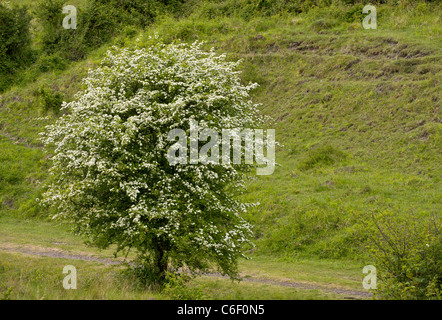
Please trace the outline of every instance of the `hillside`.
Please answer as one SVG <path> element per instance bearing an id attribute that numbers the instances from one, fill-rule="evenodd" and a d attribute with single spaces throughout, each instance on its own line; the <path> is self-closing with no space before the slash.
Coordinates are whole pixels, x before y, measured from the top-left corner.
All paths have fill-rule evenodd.
<path id="1" fill-rule="evenodd" d="M 111 33 L 107 40 L 87 49 L 81 58 L 67 59 L 61 50 L 44 54 L 44 33 L 37 19 L 32 20 L 32 44 L 36 54 L 33 61 L 17 73 L 0 96 L 0 220 L 2 241 L 6 243 L 11 225 L 25 221 L 46 224 L 48 213 L 38 205 L 36 198 L 41 197 L 41 186 L 48 178 L 48 158 L 38 139 L 38 133 L 59 116 L 59 102 L 72 100 L 89 68 L 96 67 L 110 46 L 148 45 L 157 34 L 166 43 L 178 40 L 186 42 L 203 41 L 207 49 L 214 47 L 217 53 L 226 53 L 230 60 L 243 59 L 243 82 L 256 82 L 261 86 L 252 93 L 254 101 L 261 104 L 261 111 L 273 119 L 266 127 L 276 129 L 276 138 L 281 144 L 275 155 L 279 165 L 271 176 L 251 176 L 242 199 L 261 204 L 248 213 L 247 218 L 255 227 L 254 256 L 272 257 L 288 263 L 308 259 L 356 260 L 362 266 L 373 262 L 364 249 L 376 233 L 371 216 L 391 216 L 398 221 L 411 216 L 424 223 L 431 216 L 440 217 L 442 189 L 440 160 L 442 148 L 441 94 L 442 54 L 440 3 L 403 1 L 398 4 L 377 4 L 378 26 L 377 30 L 364 30 L 361 25 L 363 5 L 357 1 L 337 1 L 332 5 L 313 7 L 299 1 L 275 1 L 236 1 L 184 1 L 180 10 L 169 10 L 167 6 L 143 26 L 141 22 L 128 20 L 124 31 Z M 80 7 L 87 1 L 75 1 Z"/>

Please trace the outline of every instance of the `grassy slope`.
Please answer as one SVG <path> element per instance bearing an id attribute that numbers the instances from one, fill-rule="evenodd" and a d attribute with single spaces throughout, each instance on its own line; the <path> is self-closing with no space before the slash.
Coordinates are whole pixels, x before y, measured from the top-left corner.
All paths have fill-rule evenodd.
<path id="1" fill-rule="evenodd" d="M 258 82 L 261 86 L 254 94 L 255 101 L 262 103 L 262 111 L 274 118 L 277 137 L 284 146 L 277 151 L 276 160 L 281 164 L 272 176 L 252 177 L 244 199 L 262 204 L 246 217 L 256 225 L 256 251 L 293 261 L 305 257 L 338 258 L 360 258 L 360 249 L 370 231 L 361 222 L 368 219 L 370 212 L 411 212 L 419 217 L 441 212 L 440 154 L 441 150 L 441 115 L 440 111 L 441 47 L 439 10 L 420 6 L 406 10 L 383 6 L 378 9 L 378 30 L 362 30 L 358 20 L 344 22 L 341 18 L 349 8 L 319 9 L 296 16 L 278 16 L 245 20 L 236 16 L 208 18 L 204 7 L 188 18 L 178 21 L 165 16 L 140 36 L 142 44 L 148 36 L 157 33 L 168 42 L 179 38 L 185 41 L 204 40 L 208 48 L 214 46 L 218 52 L 227 52 L 232 59 L 244 59 L 244 80 Z M 56 116 L 43 110 L 41 100 L 35 93 L 42 86 L 61 91 L 68 100 L 80 87 L 79 80 L 100 60 L 106 48 L 102 47 L 88 56 L 87 60 L 70 64 L 66 70 L 37 74 L 35 81 L 9 90 L 2 94 L 0 101 L 0 222 L 2 226 L 1 241 L 23 243 L 35 238 L 35 233 L 22 231 L 14 233 L 12 225 L 18 223 L 22 217 L 40 213 L 34 199 L 39 196 L 39 184 L 46 179 L 47 162 L 37 139 L 38 133 Z M 47 223 L 34 218 L 36 234 L 39 228 L 48 228 Z M 118 45 L 132 43 L 131 39 L 123 36 L 113 42 Z"/>
<path id="2" fill-rule="evenodd" d="M 397 12 L 391 7 L 382 7 L 378 10 L 379 30 L 363 30 L 358 23 L 338 21 L 347 8 L 321 9 L 297 16 L 280 16 L 246 22 L 236 18 L 205 20 L 199 16 L 176 23 L 166 20 L 150 33 L 156 32 L 166 39 L 204 40 L 221 52 L 229 52 L 231 57 L 244 59 L 244 81 L 257 81 L 262 86 L 253 94 L 256 101 L 262 103 L 262 111 L 274 118 L 277 137 L 285 147 L 278 149 L 276 158 L 281 165 L 270 177 L 252 177 L 245 199 L 262 203 L 248 218 L 256 225 L 258 249 L 268 253 L 282 254 L 291 259 L 303 254 L 327 257 L 357 257 L 369 231 L 362 222 L 367 220 L 371 212 L 410 212 L 415 215 L 426 216 L 440 212 L 441 185 L 440 180 L 441 125 L 440 100 L 441 59 L 440 18 L 428 12 L 422 14 L 422 6 L 410 11 Z"/>

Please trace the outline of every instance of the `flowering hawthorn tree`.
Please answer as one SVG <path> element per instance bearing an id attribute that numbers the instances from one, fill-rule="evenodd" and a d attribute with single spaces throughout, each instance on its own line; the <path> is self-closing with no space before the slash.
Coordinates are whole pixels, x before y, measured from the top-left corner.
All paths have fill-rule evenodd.
<path id="1" fill-rule="evenodd" d="M 136 249 L 138 262 L 153 272 L 162 281 L 169 269 L 185 266 L 193 271 L 206 270 L 215 264 L 222 273 L 234 278 L 238 276 L 236 266 L 243 244 L 249 242 L 251 227 L 241 216 L 251 204 L 242 203 L 234 197 L 244 186 L 244 174 L 250 166 L 242 164 L 170 164 L 167 160 L 167 150 L 174 142 L 168 140 L 168 134 L 174 127 L 189 131 L 189 121 L 198 121 L 201 130 L 208 128 L 220 131 L 225 128 L 251 128 L 259 121 L 255 105 L 249 100 L 249 92 L 256 84 L 242 85 L 239 78 L 238 62 L 228 62 L 225 56 L 203 51 L 199 42 L 189 45 L 156 43 L 148 48 L 113 49 L 108 52 L 100 67 L 89 71 L 84 90 L 77 93 L 74 100 L 61 106 L 67 112 L 42 134 L 43 143 L 53 148 L 51 175 L 52 179 L 44 195 L 43 203 L 55 205 L 57 211 L 54 218 L 71 223 L 76 233 L 86 236 L 90 243 L 103 249 L 117 243 L 117 252 L 131 248 Z"/>

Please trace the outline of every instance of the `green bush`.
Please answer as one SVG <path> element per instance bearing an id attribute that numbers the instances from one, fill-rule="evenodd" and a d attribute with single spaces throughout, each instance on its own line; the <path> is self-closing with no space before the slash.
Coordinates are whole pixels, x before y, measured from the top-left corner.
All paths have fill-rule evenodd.
<path id="1" fill-rule="evenodd" d="M 29 29 L 31 18 L 27 11 L 26 7 L 10 7 L 0 2 L 0 92 L 9 87 L 12 79 L 12 75 L 24 66 L 28 64 L 32 61 L 33 56 L 31 48 L 31 41 Z"/>
<path id="2" fill-rule="evenodd" d="M 35 15 L 43 27 L 41 38 L 44 53 L 51 54 L 57 52 L 61 52 L 64 57 L 70 60 L 81 60 L 90 51 L 99 47 L 124 30 L 131 26 L 143 28 L 154 21 L 154 19 L 160 12 L 173 10 L 171 8 L 179 8 L 179 4 L 183 2 L 182 0 L 168 1 L 150 0 L 151 1 L 139 0 L 130 0 L 126 1 L 114 0 L 109 1 L 103 0 L 87 0 L 83 6 L 77 6 L 77 29 L 64 29 L 62 23 L 65 16 L 62 11 L 65 4 L 64 0 L 42 0 L 38 5 L 35 11 Z"/>
<path id="3" fill-rule="evenodd" d="M 227 0 L 223 1 L 206 1 L 202 3 L 200 10 L 200 14 L 206 18 L 210 19 L 221 16 L 234 16 L 249 20 L 255 17 L 270 16 L 283 13 L 295 13 L 306 12 L 316 6 L 322 7 L 331 5 L 332 0 L 254 0 Z"/>
<path id="4" fill-rule="evenodd" d="M 40 56 L 36 63 L 37 68 L 38 67 L 39 72 L 45 72 L 53 70 L 63 70 L 67 67 L 67 62 L 59 53 L 55 53 L 55 54 L 48 55 L 44 55 Z"/>
<path id="5" fill-rule="evenodd" d="M 363 14 L 363 11 L 364 5 L 362 4 L 358 4 L 360 5 L 355 5 L 350 8 L 347 10 L 345 12 L 343 16 L 344 21 L 351 23 L 356 22 L 354 21 L 361 22 L 367 14 Z"/>
<path id="6" fill-rule="evenodd" d="M 419 221 L 417 216 L 385 214 L 379 217 L 373 217 L 372 223 L 377 231 L 371 238 L 371 243 L 369 251 L 375 262 L 379 283 L 375 292 L 375 297 L 379 299 L 404 299 L 411 300 L 442 299 L 442 238 L 441 229 L 442 225 L 439 217 L 431 217 L 425 221 Z"/>
<path id="7" fill-rule="evenodd" d="M 62 24 L 65 16 L 63 13 L 64 0 L 43 0 L 36 8 L 35 13 L 43 28 L 41 39 L 44 53 L 50 54 L 61 52 L 64 58 L 71 60 L 79 60 L 83 58 L 88 51 L 98 47 L 109 40 L 116 32 L 117 23 L 115 18 L 116 14 L 116 9 L 106 5 L 99 3 L 99 1 L 88 1 L 83 9 L 82 7 L 77 8 L 77 29 L 64 29 Z"/>
<path id="8" fill-rule="evenodd" d="M 63 101 L 63 95 L 62 93 L 49 90 L 42 88 L 38 90 L 39 95 L 42 97 L 43 101 L 43 107 L 45 111 L 49 111 L 50 110 L 56 114 L 60 113 L 60 109 Z"/>
<path id="9" fill-rule="evenodd" d="M 158 291 L 163 289 L 162 284 L 158 283 L 157 279 L 158 275 L 158 272 L 154 266 L 150 263 L 146 263 L 145 261 L 141 261 L 140 259 L 136 259 L 135 263 L 132 265 L 128 264 L 126 269 L 122 270 L 122 274 L 124 277 L 131 278 L 135 282 L 137 286 L 141 289 L 149 288 L 151 290 Z"/>
<path id="10" fill-rule="evenodd" d="M 192 279 L 191 275 L 183 273 L 179 274 L 169 272 L 166 277 L 166 283 L 163 289 L 162 293 L 171 299 L 176 300 L 198 300 L 207 299 L 207 298 L 199 286 L 190 286 L 189 283 Z"/>
<path id="11" fill-rule="evenodd" d="M 160 1 L 132 0 L 122 1 L 120 0 L 93 0 L 91 3 L 95 6 L 106 6 L 108 9 L 115 10 L 114 14 L 117 16 L 113 17 L 123 25 L 134 25 L 139 26 L 144 28 L 152 22 L 160 10 L 163 9 L 164 3 L 168 1 Z M 177 1 L 171 1 L 174 2 L 179 2 Z"/>

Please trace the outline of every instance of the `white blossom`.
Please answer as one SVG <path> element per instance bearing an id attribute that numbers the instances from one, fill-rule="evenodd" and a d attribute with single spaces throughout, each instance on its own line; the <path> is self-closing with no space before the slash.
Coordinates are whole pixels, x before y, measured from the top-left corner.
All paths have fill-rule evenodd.
<path id="1" fill-rule="evenodd" d="M 214 51 L 204 52 L 199 42 L 190 45 L 177 44 L 167 45 L 160 43 L 147 48 L 121 49 L 113 48 L 108 52 L 100 67 L 90 71 L 84 80 L 85 88 L 76 94 L 74 100 L 63 104 L 64 114 L 42 134 L 42 139 L 52 152 L 52 183 L 48 186 L 42 202 L 55 205 L 58 210 L 54 218 L 72 223 L 80 234 L 86 235 L 93 243 L 104 247 L 115 242 L 121 247 L 143 248 L 156 239 L 166 242 L 170 251 L 179 255 L 183 252 L 233 261 L 241 252 L 242 245 L 249 242 L 251 227 L 241 216 L 251 204 L 243 204 L 234 197 L 244 186 L 244 173 L 252 166 L 224 164 L 168 165 L 166 152 L 171 143 L 167 139 L 167 133 L 174 128 L 189 129 L 189 120 L 193 119 L 201 124 L 201 129 L 210 128 L 219 131 L 232 128 L 252 128 L 259 121 L 257 106 L 250 101 L 249 93 L 257 84 L 241 84 L 238 68 L 240 62 L 228 62 L 225 55 L 216 55 Z"/>

